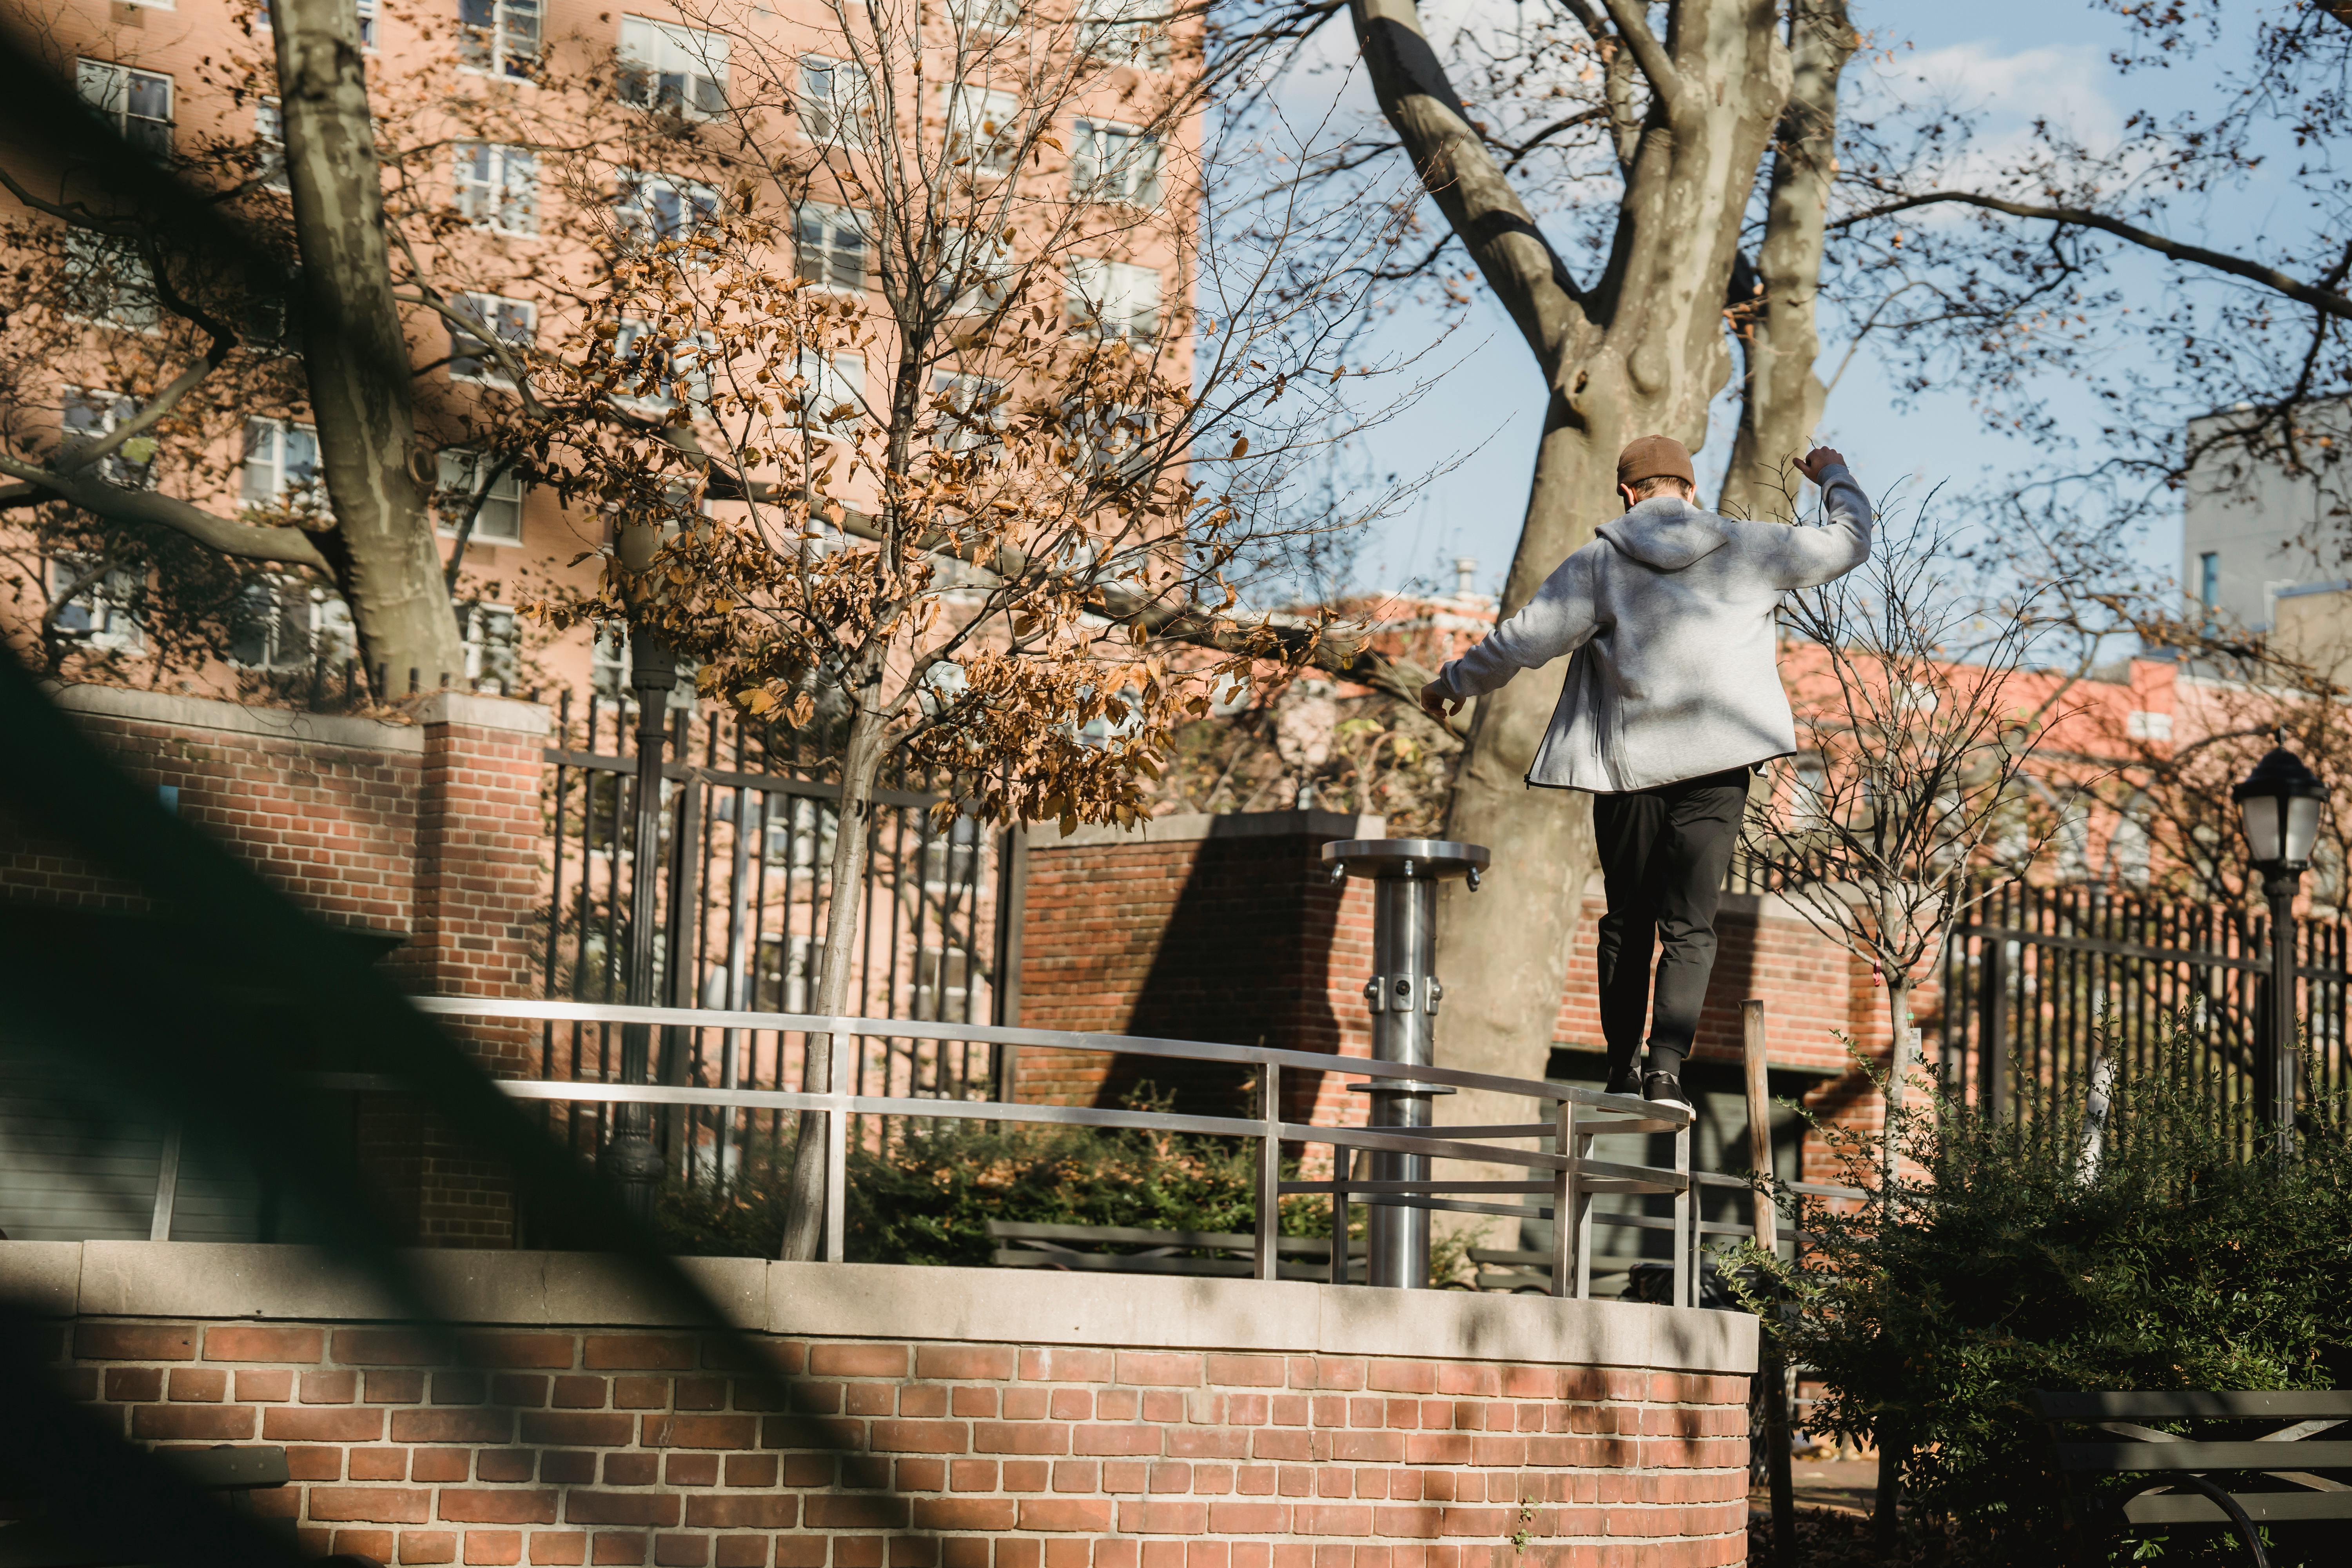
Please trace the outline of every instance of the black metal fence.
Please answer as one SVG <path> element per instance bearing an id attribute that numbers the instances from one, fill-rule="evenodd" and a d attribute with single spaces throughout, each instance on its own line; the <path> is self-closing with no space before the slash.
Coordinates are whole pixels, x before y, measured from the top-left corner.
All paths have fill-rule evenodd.
<path id="1" fill-rule="evenodd" d="M 2152 900 L 2097 887 L 2012 885 L 1979 905 L 1952 936 L 1943 972 L 1939 1068 L 1946 1090 L 2005 1119 L 2033 1120 L 2055 1093 L 2077 1094 L 2097 1050 L 2110 1050 L 2126 1077 L 2165 1071 L 2211 1100 L 2214 1116 L 2252 1135 L 2270 1037 L 2269 921 L 2261 913 L 2211 904 Z M 2305 1097 L 2352 1087 L 2352 1059 L 2347 1053 L 2347 926 L 2337 920 L 2296 922 L 2298 993 L 2291 1001 L 2313 1064 Z"/>
<path id="2" fill-rule="evenodd" d="M 626 996 L 632 883 L 637 873 L 634 707 L 594 694 L 578 703 L 566 692 L 556 702 L 557 742 L 545 752 L 544 822 L 548 879 L 542 983 L 548 999 L 801 1014 L 814 1010 L 833 900 L 829 877 L 839 818 L 838 750 L 808 731 L 746 725 L 725 714 L 672 713 L 655 862 L 659 875 L 655 995 Z M 984 1025 L 995 1017 L 997 846 L 975 818 L 939 813 L 945 797 L 895 764 L 877 796 L 846 1009 L 870 1016 Z M 1000 1052 L 985 1043 L 870 1038 L 853 1065 L 849 1093 L 901 1098 L 988 1099 L 999 1092 Z M 663 1084 L 746 1089 L 801 1088 L 803 1063 L 777 1034 L 744 1031 L 667 1030 L 656 1070 Z M 617 1026 L 549 1024 L 541 1034 L 542 1078 L 612 1082 L 622 1049 Z M 600 1106 L 572 1130 L 576 1145 L 591 1148 L 603 1137 Z"/>

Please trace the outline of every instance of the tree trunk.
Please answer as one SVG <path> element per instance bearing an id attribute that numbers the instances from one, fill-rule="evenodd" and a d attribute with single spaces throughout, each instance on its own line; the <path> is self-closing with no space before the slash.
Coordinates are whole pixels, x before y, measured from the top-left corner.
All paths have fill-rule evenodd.
<path id="1" fill-rule="evenodd" d="M 1889 972 L 1886 978 L 1893 1037 L 1889 1057 L 1889 1080 L 1885 1096 L 1885 1141 L 1882 1155 L 1882 1179 L 1890 1194 L 1897 1173 L 1897 1120 L 1904 1108 L 1908 1078 L 1913 1067 L 1909 1012 L 1912 986 L 1907 977 Z"/>
<path id="2" fill-rule="evenodd" d="M 1839 84 L 1843 66 L 1858 42 L 1843 0 L 1796 0 L 1790 24 L 1791 91 L 1778 129 L 1768 197 L 1765 237 L 1758 254 L 1759 295 L 1740 322 L 1744 382 L 1741 415 L 1717 510 L 1744 516 L 1792 514 L 1796 481 L 1789 473 L 1789 461 L 1810 447 L 1827 395 L 1815 369 L 1819 350 L 1816 307 L 1823 254 L 1828 198 L 1834 179 Z"/>
<path id="3" fill-rule="evenodd" d="M 407 691 L 411 672 L 426 691 L 462 679 L 464 657 L 412 452 L 415 423 L 408 347 L 393 292 L 382 197 L 356 13 L 349 0 L 270 0 L 288 171 L 299 258 L 300 325 L 310 396 L 335 527 L 320 540 L 352 615 L 363 660 L 385 698 Z"/>
<path id="4" fill-rule="evenodd" d="M 822 1016 L 847 1015 L 852 960 L 863 918 L 861 897 L 870 843 L 873 798 L 877 774 L 888 751 L 884 718 L 866 700 L 873 695 L 871 678 L 853 690 L 856 708 L 843 763 L 842 793 L 830 872 L 830 892 L 814 1012 Z M 780 1253 L 783 1260 L 812 1260 L 821 1254 L 825 1201 L 825 1113 L 803 1110 L 798 1118 L 792 1192 Z M 810 1035 L 802 1085 L 804 1091 L 824 1091 L 833 1084 L 835 1041 L 829 1035 Z"/>
<path id="5" fill-rule="evenodd" d="M 1659 431 L 1699 446 L 1710 400 L 1729 377 L 1722 310 L 1741 222 L 1769 133 L 1788 94 L 1788 53 L 1775 31 L 1773 0 L 1678 0 L 1664 43 L 1649 35 L 1638 6 L 1614 6 L 1622 25 L 1643 26 L 1633 51 L 1652 78 L 1653 100 L 1627 172 L 1615 242 L 1600 280 L 1580 289 L 1474 129 L 1409 0 L 1353 0 L 1350 14 L 1376 95 L 1430 195 L 1528 342 L 1548 384 L 1548 405 L 1526 517 L 1500 607 L 1507 616 L 1524 605 L 1547 575 L 1614 510 L 1614 460 L 1627 439 Z M 1497 868 L 1478 894 L 1449 886 L 1440 921 L 1440 961 L 1450 992 L 1447 1065 L 1535 1077 L 1543 1073 L 1585 881 L 1594 867 L 1586 802 L 1526 789 L 1522 781 L 1561 689 L 1564 669 L 1526 676 L 1481 700 L 1448 808 L 1447 835 L 1494 848 Z M 1448 1103 L 1448 1120 L 1507 1121 L 1523 1118 L 1467 1093 Z"/>

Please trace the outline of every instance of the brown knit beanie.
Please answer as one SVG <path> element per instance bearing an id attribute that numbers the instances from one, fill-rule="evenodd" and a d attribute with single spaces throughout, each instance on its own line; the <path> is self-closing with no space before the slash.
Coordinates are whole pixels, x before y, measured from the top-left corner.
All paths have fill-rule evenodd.
<path id="1" fill-rule="evenodd" d="M 1617 462 L 1617 480 L 1620 485 L 1633 486 L 1647 479 L 1675 477 L 1695 487 L 1696 478 L 1688 449 L 1680 442 L 1659 434 L 1636 438 L 1624 447 Z"/>

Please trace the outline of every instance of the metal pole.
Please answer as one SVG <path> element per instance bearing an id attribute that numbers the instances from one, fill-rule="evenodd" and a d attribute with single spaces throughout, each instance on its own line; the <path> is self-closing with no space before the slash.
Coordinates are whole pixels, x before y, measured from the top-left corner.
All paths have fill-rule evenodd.
<path id="1" fill-rule="evenodd" d="M 1772 1562 L 1780 1568 L 1792 1568 L 1795 1563 L 1792 1450 L 1787 1380 L 1780 1344 L 1774 1333 L 1760 1334 L 1758 1378 L 1763 1402 L 1767 1476 L 1772 1520 Z M 1742 1003 L 1743 1050 L 1752 1169 L 1769 1181 L 1776 1175 L 1768 1081 L 1769 1052 L 1765 1001 L 1752 998 Z M 1777 1205 L 1773 1189 L 1769 1185 L 1751 1195 L 1753 1231 L 1758 1247 L 1778 1256 Z M 1769 1292 L 1777 1314 L 1777 1290 Z"/>
<path id="2" fill-rule="evenodd" d="M 1405 861 L 1404 874 L 1376 880 L 1375 945 L 1376 975 L 1367 989 L 1373 1006 L 1373 1054 L 1376 1058 L 1418 1066 L 1431 1065 L 1436 994 L 1433 972 L 1435 880 L 1412 874 L 1412 862 Z M 1382 1288 L 1425 1289 L 1429 1284 L 1430 1210 L 1376 1204 L 1368 1212 L 1368 1283 Z M 1372 1084 L 1371 1126 L 1424 1128 L 1432 1124 L 1432 1093 L 1426 1086 L 1383 1080 Z M 1372 1161 L 1374 1181 L 1427 1182 L 1432 1164 L 1425 1155 L 1376 1150 Z"/>
<path id="3" fill-rule="evenodd" d="M 656 917 L 660 876 L 658 847 L 661 819 L 662 768 L 667 734 L 667 700 L 676 679 L 675 658 L 668 647 L 649 632 L 639 630 L 631 638 L 630 684 L 637 701 L 635 800 L 629 913 L 627 996 L 639 1005 L 653 1004 L 657 952 Z M 664 1166 L 650 1134 L 650 1108 L 645 1102 L 626 1102 L 616 1108 L 612 1134 L 599 1156 L 599 1170 L 616 1185 L 624 1205 L 636 1219 L 650 1222 Z M 630 1085 L 646 1084 L 651 1062 L 649 1027 L 641 1024 L 624 1025 L 620 1080 Z"/>
<path id="4" fill-rule="evenodd" d="M 2296 931 L 2294 903 L 2302 873 L 2284 870 L 2268 873 L 2263 883 L 2271 914 L 2271 1037 L 2263 1117 L 2272 1132 L 2276 1152 L 2284 1157 L 2294 1153 L 2298 1055 L 2296 991 Z"/>

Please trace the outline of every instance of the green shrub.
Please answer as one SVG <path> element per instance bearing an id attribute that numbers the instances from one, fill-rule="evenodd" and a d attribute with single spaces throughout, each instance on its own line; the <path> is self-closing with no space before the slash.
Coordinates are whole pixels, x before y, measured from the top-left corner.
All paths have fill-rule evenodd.
<path id="1" fill-rule="evenodd" d="M 2053 1562 L 2062 1497 L 2049 1466 L 2049 1436 L 2027 1403 L 2032 1389 L 2340 1389 L 2352 1376 L 2352 1147 L 2339 1101 L 2322 1106 L 2294 1160 L 2242 1156 L 2242 1130 L 2221 1113 L 2221 1084 L 2192 1079 L 2168 1043 L 2151 1069 L 2118 1087 L 2097 1178 L 2077 1180 L 2080 1111 L 2012 1128 L 1991 1125 L 1962 1106 L 1937 1099 L 1895 1119 L 1893 1138 L 1917 1172 L 1858 1205 L 1806 1201 L 1798 1223 L 1814 1237 L 1802 1272 L 1769 1263 L 1791 1307 L 1780 1331 L 1790 1359 L 1819 1369 L 1830 1388 L 1815 1425 L 1844 1436 L 1890 1443 L 1905 1454 L 1904 1495 L 1921 1513 L 1950 1520 L 1954 1533 L 1988 1562 Z M 1877 1189 L 1881 1143 L 1824 1126 L 1853 1185 Z M 2219 1547 L 2205 1532 L 2180 1531 L 2122 1549 L 2170 1561 Z M 2294 1530 L 2275 1532 L 2295 1562 Z"/>

